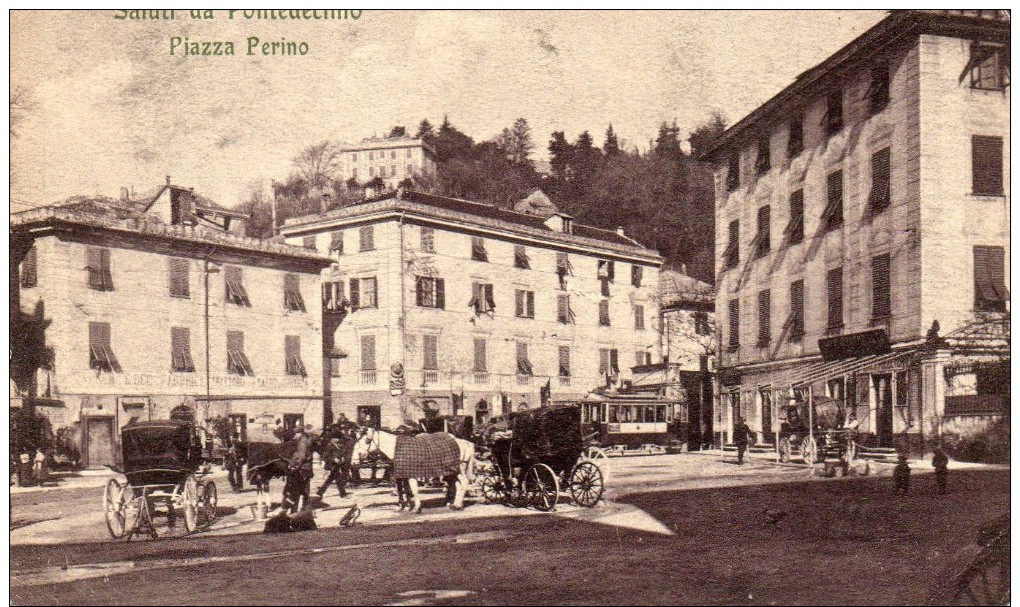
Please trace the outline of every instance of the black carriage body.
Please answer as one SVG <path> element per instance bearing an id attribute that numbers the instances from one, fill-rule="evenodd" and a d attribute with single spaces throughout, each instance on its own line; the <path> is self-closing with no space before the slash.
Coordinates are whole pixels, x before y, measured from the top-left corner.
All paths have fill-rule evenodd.
<path id="1" fill-rule="evenodd" d="M 427 433 L 447 432 L 458 438 L 466 440 L 471 440 L 474 432 L 473 417 L 462 415 L 444 415 L 428 418 L 424 418 L 418 421 Z"/>
<path id="2" fill-rule="evenodd" d="M 183 482 L 189 474 L 196 472 L 202 463 L 201 448 L 192 423 L 179 421 L 167 420 L 163 421 L 142 422 L 128 426 L 122 429 L 121 437 L 124 471 L 129 483 L 134 486 L 157 485 L 177 485 Z"/>
<path id="3" fill-rule="evenodd" d="M 584 437 L 579 406 L 573 405 L 561 405 L 521 411 L 510 414 L 506 420 L 507 429 L 511 431 L 511 437 L 494 440 L 490 446 L 500 468 L 506 465 L 524 470 L 538 463 L 547 465 L 557 474 L 571 470 L 584 449 Z"/>

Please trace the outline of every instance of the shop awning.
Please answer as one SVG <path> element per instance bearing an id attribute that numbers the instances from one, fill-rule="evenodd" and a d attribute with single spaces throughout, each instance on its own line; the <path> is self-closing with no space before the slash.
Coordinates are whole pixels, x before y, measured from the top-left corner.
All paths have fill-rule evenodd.
<path id="1" fill-rule="evenodd" d="M 879 354 L 827 362 L 821 361 L 804 368 L 794 369 L 772 380 L 771 386 L 776 389 L 784 389 L 796 386 L 807 385 L 817 381 L 842 377 L 849 374 L 869 370 L 915 354 L 915 349 L 904 350 L 904 351 Z"/>

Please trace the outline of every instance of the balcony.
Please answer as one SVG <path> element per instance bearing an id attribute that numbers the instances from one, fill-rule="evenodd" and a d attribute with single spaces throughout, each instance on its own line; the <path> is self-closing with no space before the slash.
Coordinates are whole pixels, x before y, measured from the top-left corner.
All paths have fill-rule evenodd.
<path id="1" fill-rule="evenodd" d="M 377 382 L 377 370 L 360 370 L 360 376 L 361 384 L 366 385 L 375 385 Z"/>
<path id="2" fill-rule="evenodd" d="M 568 376 L 561 376 L 557 379 L 559 379 L 559 385 L 562 386 L 570 386 L 571 384 L 571 378 Z"/>
<path id="3" fill-rule="evenodd" d="M 423 378 L 422 380 L 423 386 L 434 385 L 439 383 L 439 370 L 423 370 Z"/>
<path id="4" fill-rule="evenodd" d="M 489 373 L 481 371 L 475 371 L 473 374 L 473 380 L 475 384 L 489 384 Z"/>
<path id="5" fill-rule="evenodd" d="M 529 375 L 517 375 L 517 384 L 520 386 L 531 386 L 533 383 L 533 377 Z"/>

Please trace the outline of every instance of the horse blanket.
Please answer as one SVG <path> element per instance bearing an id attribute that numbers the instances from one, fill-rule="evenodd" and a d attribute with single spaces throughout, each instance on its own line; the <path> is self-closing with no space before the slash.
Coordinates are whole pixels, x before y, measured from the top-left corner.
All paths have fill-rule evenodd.
<path id="1" fill-rule="evenodd" d="M 443 433 L 413 435 L 411 436 L 397 436 L 396 441 L 393 474 L 396 479 L 441 477 L 458 474 L 460 470 L 460 450 L 455 438 L 451 435 Z"/>

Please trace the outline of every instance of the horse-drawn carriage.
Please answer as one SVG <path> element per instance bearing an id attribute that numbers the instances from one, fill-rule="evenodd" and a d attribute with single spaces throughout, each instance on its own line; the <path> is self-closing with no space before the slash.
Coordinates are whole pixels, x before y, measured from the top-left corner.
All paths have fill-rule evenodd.
<path id="1" fill-rule="evenodd" d="M 513 504 L 522 503 L 543 511 L 553 510 L 558 502 L 561 487 L 565 487 L 577 505 L 591 508 L 604 496 L 605 478 L 602 469 L 595 463 L 584 456 L 587 441 L 590 437 L 584 435 L 580 408 L 576 405 L 561 405 L 511 413 L 498 425 L 488 428 L 483 436 L 491 454 L 493 467 L 481 480 L 481 488 L 486 501 Z"/>
<path id="2" fill-rule="evenodd" d="M 778 446 L 780 462 L 789 462 L 797 451 L 806 463 L 813 464 L 831 458 L 845 460 L 848 464 L 855 459 L 857 452 L 857 423 L 852 415 L 848 417 L 843 403 L 836 399 L 824 397 L 814 401 L 809 411 L 809 404 L 801 401 L 793 401 L 783 409 L 786 418 L 781 418 Z"/>
<path id="3" fill-rule="evenodd" d="M 133 424 L 123 428 L 121 434 L 123 469 L 113 466 L 108 467 L 126 477 L 124 485 L 116 479 L 109 479 L 104 492 L 104 510 L 108 531 L 113 539 L 130 538 L 136 535 L 147 535 L 154 540 L 158 536 L 154 522 L 156 515 L 165 515 L 170 525 L 175 522 L 178 511 L 182 514 L 186 530 L 190 533 L 212 524 L 216 516 L 217 494 L 215 483 L 206 477 L 210 472 L 201 455 L 202 448 L 192 423 L 181 421 L 167 420 Z"/>

